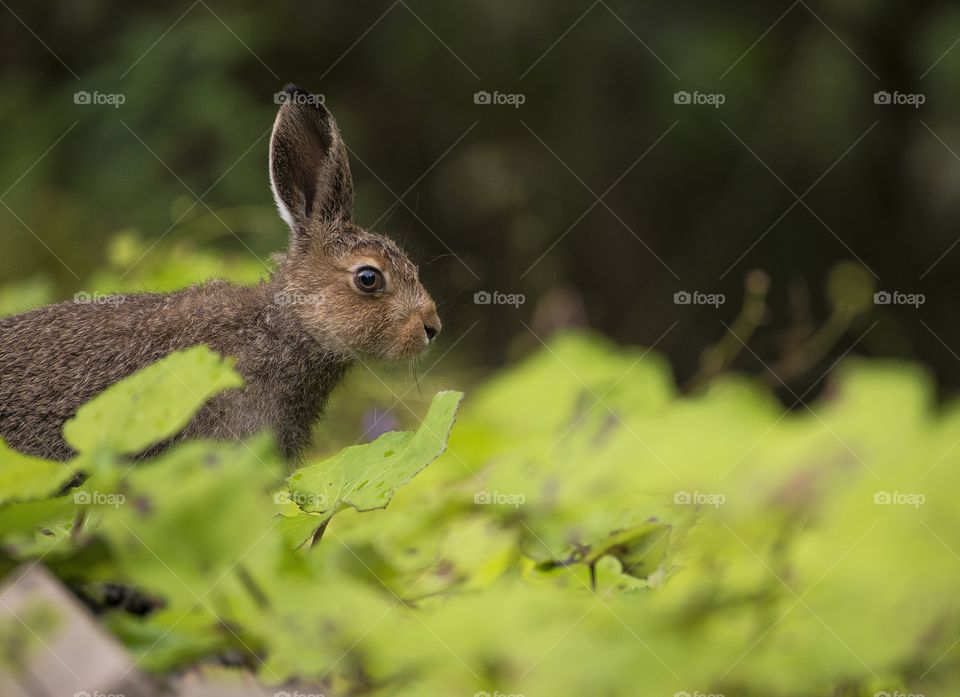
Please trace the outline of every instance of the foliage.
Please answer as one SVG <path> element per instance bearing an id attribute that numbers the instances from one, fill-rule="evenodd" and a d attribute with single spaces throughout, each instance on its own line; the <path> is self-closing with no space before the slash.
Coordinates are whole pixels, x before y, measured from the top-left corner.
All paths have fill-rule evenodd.
<path id="1" fill-rule="evenodd" d="M 445 454 L 418 475 L 443 449 L 461 397 L 455 392 L 438 394 L 416 433 L 392 433 L 287 473 L 268 438 L 241 444 L 187 443 L 147 463 L 133 465 L 121 455 L 143 445 L 138 439 L 90 437 L 98 413 L 159 440 L 183 420 L 170 399 L 190 413 L 223 382 L 225 366 L 201 348 L 173 356 L 97 398 L 70 426 L 81 454 L 67 465 L 29 461 L 7 450 L 0 451 L 0 541 L 5 566 L 40 557 L 61 577 L 82 591 L 107 582 L 129 584 L 159 605 L 143 619 L 110 612 L 103 619 L 149 669 L 163 674 L 207 656 L 236 651 L 270 684 L 300 678 L 366 694 L 637 694 L 714 693 L 752 695 L 870 695 L 879 690 L 939 694 L 955 687 L 960 663 L 954 653 L 960 608 L 955 591 L 960 578 L 957 506 L 960 409 L 935 406 L 928 376 L 904 364 L 851 361 L 840 367 L 825 397 L 808 408 L 786 413 L 764 388 L 746 378 L 720 377 L 695 396 L 677 395 L 662 358 L 571 333 L 488 382 L 469 396 Z M 211 389 L 184 398 L 174 370 Z M 76 469 L 90 477 L 66 496 L 55 496 Z M 312 548 L 300 545 L 325 523 Z M 126 423 L 136 394 L 136 424 Z"/>

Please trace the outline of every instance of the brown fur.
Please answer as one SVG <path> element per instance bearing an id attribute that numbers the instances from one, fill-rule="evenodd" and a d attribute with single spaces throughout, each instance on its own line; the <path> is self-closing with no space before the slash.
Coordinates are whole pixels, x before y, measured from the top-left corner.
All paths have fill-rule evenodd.
<path id="1" fill-rule="evenodd" d="M 279 268 L 269 280 L 249 288 L 218 280 L 174 293 L 120 296 L 111 304 L 65 302 L 0 320 L 0 435 L 9 445 L 27 454 L 62 460 L 73 454 L 62 436 L 62 426 L 83 404 L 114 383 L 174 351 L 201 344 L 237 359 L 237 368 L 246 380 L 245 388 L 226 391 L 209 402 L 175 440 L 190 437 L 241 439 L 267 428 L 273 431 L 285 456 L 296 459 L 308 442 L 311 427 L 331 393 L 353 361 L 371 359 L 400 360 L 422 354 L 441 325 L 433 302 L 418 280 L 417 269 L 393 242 L 351 223 L 352 181 L 343 143 L 333 118 L 322 104 L 297 102 L 305 93 L 288 87 L 291 100 L 280 107 L 270 147 L 271 182 L 280 213 L 292 228 L 289 252 L 277 258 Z M 360 291 L 354 282 L 354 272 L 363 265 L 378 268 L 386 280 L 385 290 L 372 294 Z"/>

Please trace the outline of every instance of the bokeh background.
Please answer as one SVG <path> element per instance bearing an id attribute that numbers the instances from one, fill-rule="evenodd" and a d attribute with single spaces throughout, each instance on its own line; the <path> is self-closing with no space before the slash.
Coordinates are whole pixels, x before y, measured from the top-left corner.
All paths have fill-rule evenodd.
<path id="1" fill-rule="evenodd" d="M 528 351 L 560 327 L 588 325 L 622 342 L 651 346 L 668 357 L 680 383 L 693 389 L 709 374 L 732 368 L 762 375 L 789 402 L 823 388 L 823 374 L 847 352 L 915 359 L 931 367 L 945 392 L 960 387 L 960 326 L 957 321 L 960 172 L 958 105 L 960 8 L 947 1 L 881 4 L 855 0 L 816 2 L 675 3 L 399 0 L 395 2 L 87 2 L 0 1 L 0 143 L 0 276 L 10 312 L 87 289 L 126 284 L 157 291 L 218 274 L 250 279 L 267 272 L 270 254 L 285 245 L 286 230 L 272 209 L 265 158 L 277 91 L 290 80 L 325 96 L 353 154 L 358 221 L 400 240 L 421 265 L 423 278 L 441 304 L 446 330 L 434 356 L 448 369 L 479 372 Z M 524 294 L 520 307 L 475 304 L 478 291 Z M 922 294 L 923 305 L 875 305 L 874 291 Z M 676 292 L 724 294 L 722 305 L 677 305 Z M 521 96 L 516 105 L 475 103 L 479 91 Z M 680 91 L 713 96 L 721 105 L 676 103 Z M 896 93 L 917 104 L 877 104 L 878 91 Z M 79 104 L 78 91 L 109 102 Z"/>

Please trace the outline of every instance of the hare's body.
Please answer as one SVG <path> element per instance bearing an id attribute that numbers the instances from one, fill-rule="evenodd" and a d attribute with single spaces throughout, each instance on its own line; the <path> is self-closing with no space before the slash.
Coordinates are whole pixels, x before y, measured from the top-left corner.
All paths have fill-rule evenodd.
<path id="1" fill-rule="evenodd" d="M 295 458 L 308 442 L 311 427 L 351 361 L 359 357 L 400 361 L 423 353 L 441 328 L 434 303 L 420 283 L 416 268 L 393 242 L 352 223 L 352 181 L 344 143 L 334 120 L 319 98 L 290 86 L 277 116 L 270 145 L 270 177 L 277 208 L 292 232 L 288 252 L 278 258 L 278 272 L 258 286 L 244 287 L 216 281 L 170 294 L 140 294 L 106 304 L 66 302 L 0 321 L 0 438 L 24 453 L 63 460 L 72 454 L 62 435 L 62 426 L 86 402 L 116 382 L 175 351 L 202 344 L 234 358 L 247 386 L 223 392 L 208 403 L 179 435 L 150 451 L 155 452 L 185 437 L 241 439 L 263 430 L 272 431 L 286 457 Z"/>
<path id="2" fill-rule="evenodd" d="M 246 388 L 229 390 L 211 400 L 178 438 L 196 436 L 223 439 L 246 438 L 260 431 L 273 431 L 284 454 L 293 458 L 307 444 L 311 428 L 331 391 L 347 368 L 346 360 L 325 350 L 310 334 L 290 305 L 275 302 L 283 287 L 275 280 L 250 288 L 217 281 L 171 294 L 144 294 L 120 296 L 111 304 L 80 304 L 69 301 L 0 321 L 0 433 L 10 446 L 26 454 L 63 460 L 72 454 L 62 436 L 62 426 L 86 402 L 111 385 L 172 352 L 200 344 L 236 358 L 236 367 L 246 381 Z"/>

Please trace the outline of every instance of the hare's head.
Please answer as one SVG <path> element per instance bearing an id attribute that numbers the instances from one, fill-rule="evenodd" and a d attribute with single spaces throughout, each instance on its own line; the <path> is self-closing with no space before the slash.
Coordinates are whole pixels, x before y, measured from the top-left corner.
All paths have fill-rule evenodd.
<path id="1" fill-rule="evenodd" d="M 352 221 L 353 186 L 346 149 L 335 121 L 320 99 L 289 85 L 275 122 L 270 147 L 270 182 L 280 214 L 291 230 L 291 242 L 281 270 L 284 301 L 292 305 L 311 334 L 330 350 L 350 355 L 393 360 L 414 357 L 424 352 L 441 328 L 434 301 L 420 283 L 416 267 L 396 244 L 385 237 L 363 229 Z"/>

